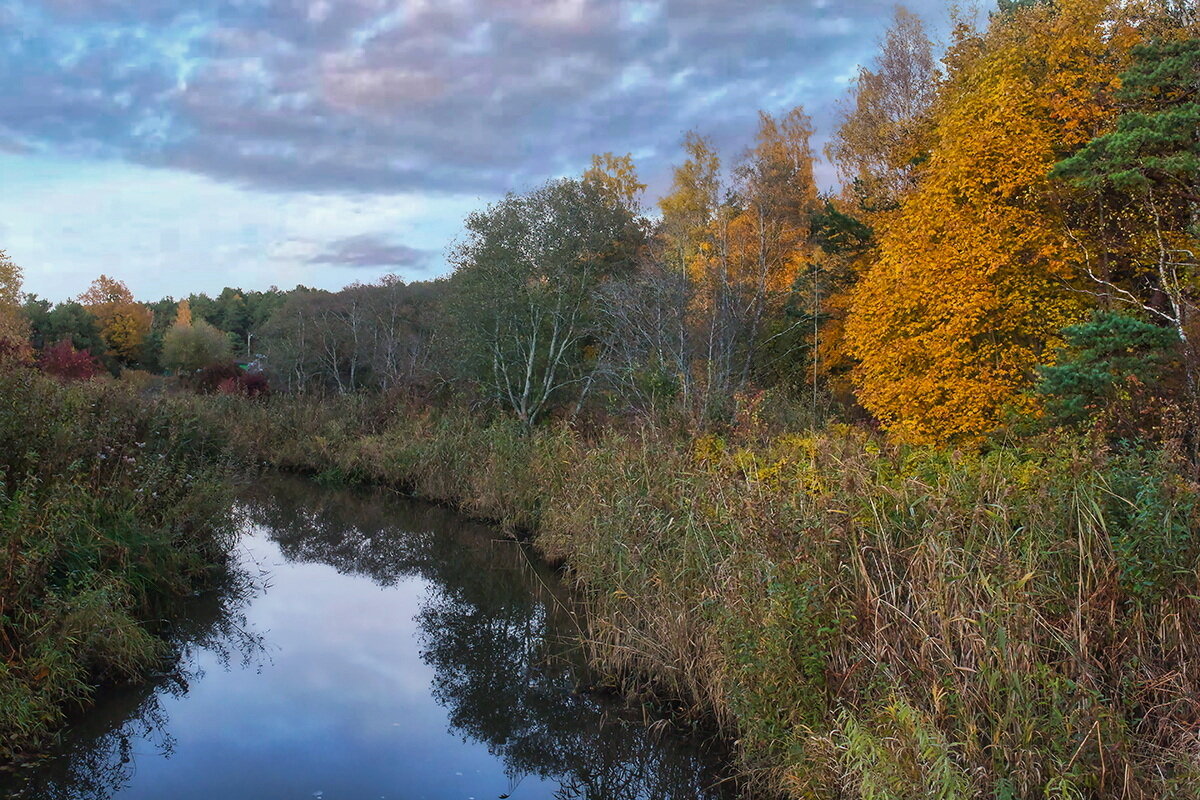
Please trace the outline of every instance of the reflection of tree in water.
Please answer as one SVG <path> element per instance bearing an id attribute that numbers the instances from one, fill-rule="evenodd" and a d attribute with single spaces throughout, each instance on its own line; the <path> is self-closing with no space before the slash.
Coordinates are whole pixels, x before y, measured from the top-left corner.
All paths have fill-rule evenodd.
<path id="1" fill-rule="evenodd" d="M 574 622 L 551 572 L 533 563 L 516 543 L 495 541 L 492 532 L 444 509 L 397 499 L 391 502 L 360 492 L 314 491 L 310 483 L 272 481 L 249 507 L 251 519 L 269 529 L 288 559 L 326 563 L 347 574 L 362 574 L 386 586 L 406 575 L 421 575 L 433 588 L 418 617 L 425 660 L 435 669 L 435 697 L 449 709 L 452 727 L 466 737 L 486 743 L 503 760 L 514 784 L 527 774 L 557 781 L 560 797 L 617 800 L 721 797 L 711 757 L 671 735 L 656 736 L 641 724 L 622 719 L 618 708 L 575 690 L 583 673 L 569 658 Z"/>
<path id="2" fill-rule="evenodd" d="M 518 602 L 495 606 L 488 598 L 495 594 L 479 584 L 497 578 L 481 570 L 458 585 L 442 585 L 419 614 L 426 660 L 436 670 L 436 698 L 450 709 L 452 726 L 465 735 L 488 744 L 492 752 L 502 757 L 513 779 L 529 773 L 558 782 L 562 798 L 697 798 L 718 795 L 705 789 L 717 780 L 698 753 L 669 737 L 655 738 L 644 726 L 621 719 L 614 709 L 591 696 L 574 691 L 580 674 L 554 655 L 567 643 L 555 630 L 554 616 L 542 600 L 528 593 Z"/>
<path id="3" fill-rule="evenodd" d="M 707 788 L 717 780 L 702 752 L 671 735 L 655 736 L 643 726 L 621 718 L 620 708 L 574 690 L 586 674 L 572 661 L 574 622 L 553 574 L 527 557 L 518 544 L 496 540 L 488 527 L 470 524 L 446 509 L 377 494 L 321 489 L 304 480 L 267 479 L 245 498 L 243 511 L 250 521 L 266 529 L 290 561 L 325 563 L 346 574 L 361 575 L 388 586 L 407 576 L 420 576 L 432 587 L 418 617 L 424 658 L 435 670 L 434 696 L 448 708 L 454 731 L 485 744 L 504 761 L 513 785 L 529 774 L 557 782 L 563 800 L 593 798 L 609 800 L 715 798 L 720 794 Z M 254 563 L 229 574 L 225 587 L 188 600 L 179 611 L 169 638 L 180 657 L 177 668 L 142 685 L 105 690 L 98 703 L 72 727 L 58 755 L 23 779 L 0 775 L 0 795 L 43 800 L 104 800 L 121 790 L 133 777 L 132 743 L 149 742 L 164 755 L 174 748 L 161 698 L 186 694 L 189 683 L 201 677 L 193 656 L 201 649 L 218 653 L 226 664 L 238 658 L 247 667 L 263 656 L 262 638 L 247 632 L 244 610 L 254 595 Z"/>
<path id="4" fill-rule="evenodd" d="M 244 611 L 256 591 L 251 574 L 240 566 L 228 569 L 215 586 L 199 595 L 182 600 L 170 610 L 171 626 L 160 632 L 167 639 L 176 660 L 173 667 L 139 684 L 104 688 L 97 701 L 64 734 L 58 750 L 33 770 L 18 769 L 14 775 L 0 775 L 0 796 L 41 800 L 105 800 L 124 788 L 132 778 L 135 770 L 131 752 L 135 742 L 148 743 L 160 754 L 168 756 L 174 751 L 174 740 L 168 729 L 168 718 L 161 701 L 164 696 L 177 697 L 186 694 L 190 683 L 203 677 L 203 671 L 195 663 L 195 655 L 202 650 L 215 653 L 224 666 L 236 661 L 244 668 L 258 663 L 264 652 L 261 636 L 247 629 Z"/>

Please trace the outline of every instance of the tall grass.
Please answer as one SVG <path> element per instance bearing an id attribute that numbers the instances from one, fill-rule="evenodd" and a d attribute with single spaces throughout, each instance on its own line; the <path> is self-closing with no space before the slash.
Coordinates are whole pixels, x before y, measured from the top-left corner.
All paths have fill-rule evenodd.
<path id="1" fill-rule="evenodd" d="M 283 399 L 270 404 L 214 409 L 214 419 L 236 421 L 233 437 L 248 456 L 333 477 L 389 483 L 535 533 L 546 555 L 567 563 L 592 609 L 588 643 L 593 659 L 627 690 L 684 700 L 736 735 L 747 776 L 793 797 L 1194 797 L 1200 781 L 1200 631 L 1196 492 L 1172 452 L 1110 452 L 1085 440 L 1045 439 L 975 451 L 949 452 L 887 446 L 861 430 L 837 424 L 806 434 L 688 438 L 645 431 L 605 432 L 589 440 L 557 427 L 527 432 L 514 424 L 462 414 L 373 406 L 360 400 L 330 405 Z"/>
<path id="2" fill-rule="evenodd" d="M 44 742 L 71 710 L 86 702 L 99 682 L 129 679 L 161 664 L 170 654 L 156 626 L 171 599 L 201 586 L 224 561 L 234 535 L 227 470 L 216 456 L 221 446 L 186 403 L 143 398 L 113 381 L 64 385 L 33 371 L 17 370 L 0 373 L 0 759 L 8 759 Z"/>

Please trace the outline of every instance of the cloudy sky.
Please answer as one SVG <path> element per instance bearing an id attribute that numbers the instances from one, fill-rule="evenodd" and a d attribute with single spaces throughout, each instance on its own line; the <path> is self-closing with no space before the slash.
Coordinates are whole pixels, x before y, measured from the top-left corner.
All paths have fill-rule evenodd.
<path id="1" fill-rule="evenodd" d="M 463 216 L 509 190 L 523 191 L 549 178 L 580 173 L 593 152 L 632 152 L 652 191 L 662 189 L 687 129 L 711 135 L 728 158 L 737 155 L 752 135 L 758 108 L 777 113 L 803 103 L 827 136 L 838 100 L 859 63 L 869 61 L 893 11 L 889 0 L 0 0 L 0 68 L 6 90 L 0 106 L 0 246 L 25 269 L 26 290 L 57 301 L 77 294 L 101 271 L 125 280 L 142 300 L 236 286 L 258 289 L 306 284 L 332 288 L 393 273 L 415 280 L 444 273 L 446 249 L 460 232 Z M 945 27 L 943 0 L 907 2 L 936 29 Z"/>

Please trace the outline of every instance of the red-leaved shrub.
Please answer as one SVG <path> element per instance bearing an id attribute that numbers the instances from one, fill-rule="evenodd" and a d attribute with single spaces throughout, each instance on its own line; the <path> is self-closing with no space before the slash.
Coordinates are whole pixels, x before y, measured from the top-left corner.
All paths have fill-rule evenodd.
<path id="1" fill-rule="evenodd" d="M 44 372 L 64 380 L 80 381 L 90 379 L 101 371 L 102 367 L 94 355 L 89 351 L 76 349 L 69 340 L 64 340 L 43 350 L 38 359 L 38 365 Z"/>
<path id="2" fill-rule="evenodd" d="M 195 372 L 188 381 L 194 391 L 200 394 L 213 394 L 221 391 L 222 384 L 230 380 L 236 380 L 241 374 L 240 368 L 232 362 L 211 364 Z"/>

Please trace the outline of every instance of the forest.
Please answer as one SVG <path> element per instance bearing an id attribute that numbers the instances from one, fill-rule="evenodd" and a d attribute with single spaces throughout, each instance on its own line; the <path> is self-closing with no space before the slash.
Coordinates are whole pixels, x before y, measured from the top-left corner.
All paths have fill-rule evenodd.
<path id="1" fill-rule="evenodd" d="M 945 45 L 934 42 L 923 19 L 899 7 L 872 63 L 859 68 L 822 154 L 804 108 L 765 113 L 741 153 L 720 153 L 702 130 L 687 133 L 667 192 L 651 204 L 632 155 L 597 154 L 585 172 L 510 194 L 467 217 L 447 277 L 411 284 L 394 277 L 333 291 L 233 288 L 147 302 L 106 273 L 68 302 L 23 295 L 20 267 L 0 252 L 0 380 L 5 385 L 0 438 L 0 699 L 27 714 L 0 727 L 35 747 L 41 725 L 87 694 L 88 674 L 144 670 L 142 638 L 118 648 L 72 629 L 89 624 L 70 598 L 83 595 L 124 617 L 147 619 L 156 593 L 180 590 L 154 570 L 202 576 L 220 543 L 195 543 L 202 499 L 183 501 L 172 518 L 132 497 L 141 479 L 92 467 L 102 440 L 130 459 L 144 446 L 212 482 L 194 487 L 156 466 L 163 493 L 216 493 L 229 475 L 254 465 L 311 473 L 322 480 L 393 485 L 504 524 L 565 568 L 591 606 L 588 655 L 625 692 L 672 701 L 734 738 L 750 791 L 795 797 L 1195 798 L 1200 775 L 1200 10 L 1188 0 L 1003 0 L 981 25 L 962 17 Z M 86 536 L 116 518 L 192 545 L 138 555 L 149 535 L 98 544 Z M 70 638 L 75 667 L 58 685 L 57 639 Z M 814 166 L 822 158 L 837 171 L 836 191 L 819 187 Z M 90 402 L 126 421 L 108 431 L 98 410 L 71 421 Z M 34 622 L 53 606 L 61 625 Z"/>

